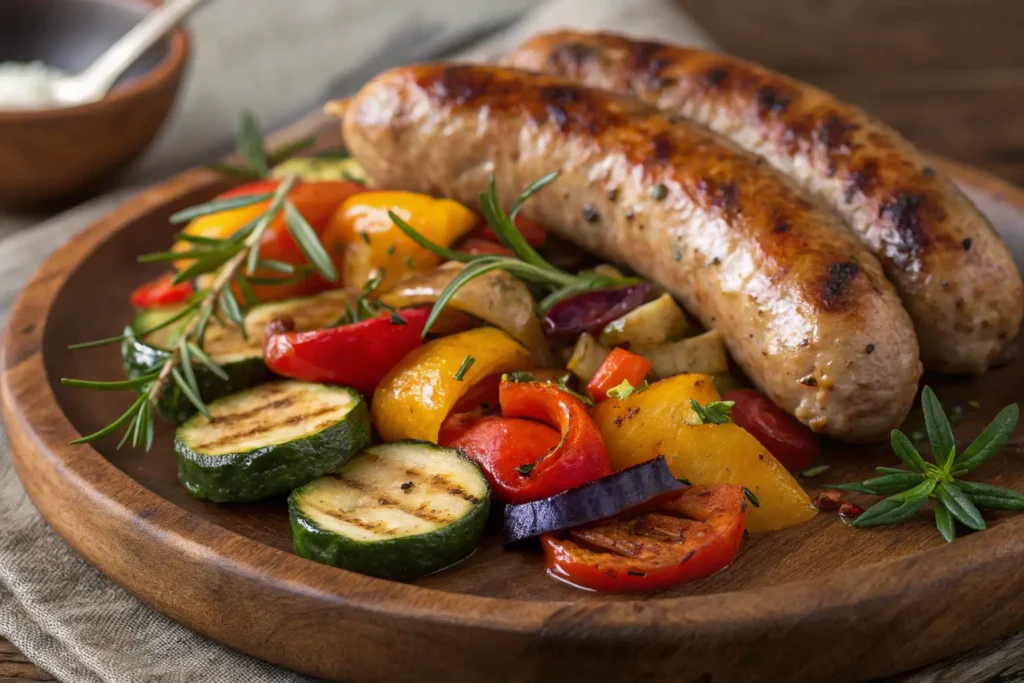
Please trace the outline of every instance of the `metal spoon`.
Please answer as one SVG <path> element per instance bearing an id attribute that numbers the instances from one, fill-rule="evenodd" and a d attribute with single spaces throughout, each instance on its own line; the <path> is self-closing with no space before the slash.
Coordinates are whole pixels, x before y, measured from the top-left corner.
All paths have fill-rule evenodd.
<path id="1" fill-rule="evenodd" d="M 104 97 L 121 74 L 130 66 L 150 47 L 167 33 L 196 8 L 207 0 L 166 0 L 101 55 L 97 60 L 81 73 L 53 81 L 53 95 L 60 103 L 68 106 L 96 101 Z"/>

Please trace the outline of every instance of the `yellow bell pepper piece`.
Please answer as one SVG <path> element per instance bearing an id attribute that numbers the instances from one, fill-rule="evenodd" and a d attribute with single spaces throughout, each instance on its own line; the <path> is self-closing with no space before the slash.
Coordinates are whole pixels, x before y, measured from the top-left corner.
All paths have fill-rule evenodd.
<path id="1" fill-rule="evenodd" d="M 343 279 L 347 286 L 359 288 L 369 279 L 383 272 L 384 280 L 377 291 L 383 293 L 409 272 L 429 272 L 442 261 L 440 257 L 415 243 L 398 228 L 387 214 L 392 211 L 432 242 L 447 247 L 471 230 L 478 222 L 477 215 L 461 204 L 449 199 L 440 199 L 417 193 L 396 191 L 366 192 L 350 198 L 339 207 L 325 233 L 324 242 L 329 253 L 344 252 Z"/>
<path id="2" fill-rule="evenodd" d="M 755 494 L 761 506 L 748 508 L 747 525 L 751 532 L 776 530 L 807 521 L 817 513 L 809 497 L 789 472 L 749 433 L 735 424 L 688 424 L 695 416 L 689 402 L 691 398 L 702 405 L 720 398 L 711 377 L 703 374 L 681 374 L 655 383 L 642 392 L 628 396 L 625 400 L 609 399 L 593 407 L 591 414 L 605 441 L 613 469 L 617 471 L 664 454 L 674 475 L 705 485 L 736 484 L 744 486 Z"/>
<path id="3" fill-rule="evenodd" d="M 269 202 L 261 202 L 257 204 L 201 216 L 190 221 L 182 232 L 187 235 L 221 240 L 226 239 L 250 222 L 256 219 L 266 211 Z M 187 251 L 196 248 L 191 244 L 180 239 L 173 244 L 172 251 L 177 252 Z M 175 267 L 179 270 L 183 270 L 193 263 L 193 259 L 182 259 L 174 262 Z"/>
<path id="4" fill-rule="evenodd" d="M 414 350 L 386 375 L 376 390 L 372 399 L 371 414 L 378 433 L 384 441 L 418 439 L 436 443 L 441 425 L 457 402 L 475 383 L 493 374 L 531 368 L 533 361 L 529 351 L 505 333 L 493 327 L 484 327 L 437 339 Z M 475 359 L 461 381 L 454 377 L 468 355 Z"/>

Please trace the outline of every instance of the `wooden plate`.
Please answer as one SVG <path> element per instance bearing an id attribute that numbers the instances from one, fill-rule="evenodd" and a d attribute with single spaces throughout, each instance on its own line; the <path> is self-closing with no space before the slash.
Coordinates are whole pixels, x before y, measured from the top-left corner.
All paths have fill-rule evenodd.
<path id="1" fill-rule="evenodd" d="M 130 396 L 66 390 L 59 377 L 115 378 L 120 374 L 116 348 L 67 353 L 68 343 L 112 335 L 130 320 L 127 293 L 154 272 L 135 263 L 136 254 L 166 248 L 173 231 L 166 219 L 175 211 L 209 197 L 222 186 L 211 173 L 196 169 L 146 191 L 63 246 L 40 269 L 20 296 L 9 321 L 3 350 L 2 401 L 20 478 L 47 521 L 86 559 L 145 602 L 191 628 L 252 655 L 316 676 L 354 681 L 701 681 L 854 680 L 889 674 L 957 653 L 1024 625 L 1024 515 L 994 517 L 990 530 L 944 545 L 927 514 L 914 523 L 881 531 L 857 531 L 824 512 L 807 525 L 749 539 L 733 567 L 713 577 L 672 591 L 636 597 L 579 592 L 544 575 L 538 550 L 505 551 L 495 533 L 462 564 L 411 584 L 392 583 L 319 565 L 294 556 L 283 501 L 249 505 L 215 505 L 191 498 L 177 482 L 169 428 L 160 427 L 153 452 L 117 451 L 109 439 L 94 448 L 66 443 L 109 422 L 127 406 Z M 930 378 L 944 404 L 964 406 L 966 415 L 955 431 L 962 446 L 1006 403 L 1024 400 L 1024 359 L 980 378 L 960 381 Z M 1024 242 L 1024 193 L 977 171 L 939 160 L 938 165 L 956 177 L 1013 242 Z M 887 448 L 827 444 L 825 461 L 833 465 L 825 477 L 804 482 L 812 490 L 824 483 L 865 478 L 876 464 L 893 462 Z M 983 481 L 1024 489 L 1024 450 L 1019 432 L 1004 454 L 979 472 Z M 333 126 L 317 125 L 320 145 L 337 143 Z M 906 428 L 919 429 L 921 416 L 914 412 Z M 981 410 L 966 408 L 969 399 L 980 401 Z"/>

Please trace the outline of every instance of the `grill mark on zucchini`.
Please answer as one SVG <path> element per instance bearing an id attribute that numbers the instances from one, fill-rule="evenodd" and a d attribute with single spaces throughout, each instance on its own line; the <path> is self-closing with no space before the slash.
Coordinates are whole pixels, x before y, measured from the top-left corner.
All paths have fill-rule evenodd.
<path id="1" fill-rule="evenodd" d="M 327 475 L 347 487 L 358 491 L 370 497 L 376 498 L 379 505 L 396 509 L 404 513 L 422 520 L 440 525 L 450 524 L 455 518 L 442 511 L 429 506 L 424 502 L 414 508 L 405 505 L 397 499 L 391 497 L 386 490 L 375 487 L 366 482 L 337 473 L 331 473 Z M 458 487 L 454 487 L 460 494 L 453 494 L 451 489 L 441 489 L 445 492 L 459 497 L 474 504 L 479 503 L 479 499 L 467 494 Z M 412 472 L 413 467 L 405 473 L 411 476 L 419 477 L 419 481 L 412 484 L 429 482 L 423 478 L 422 472 Z M 437 491 L 437 488 L 430 486 L 430 490 Z"/>
<path id="2" fill-rule="evenodd" d="M 218 424 L 231 424 L 251 417 L 266 410 L 283 408 L 291 406 L 295 401 L 292 397 L 283 398 L 275 400 L 261 406 L 237 413 L 216 416 L 214 422 Z"/>
<path id="3" fill-rule="evenodd" d="M 395 536 L 398 530 L 392 528 L 383 521 L 368 521 L 354 515 L 348 514 L 340 510 L 334 509 L 327 509 L 317 506 L 311 504 L 307 504 L 310 509 L 330 517 L 332 517 L 375 534 L 387 536 Z"/>
<path id="4" fill-rule="evenodd" d="M 339 409 L 335 406 L 325 406 L 313 413 L 302 413 L 278 420 L 271 424 L 263 423 L 255 425 L 247 431 L 225 435 L 212 441 L 191 446 L 196 450 L 203 451 L 215 448 L 222 448 L 230 444 L 237 442 L 264 432 L 270 432 L 279 428 L 293 426 L 309 419 L 336 412 Z M 314 432 L 328 425 L 333 424 L 333 421 L 328 421 L 309 431 Z M 219 424 L 221 417 L 214 416 L 213 424 Z"/>
<path id="5" fill-rule="evenodd" d="M 481 501 L 477 498 L 468 493 L 456 485 L 453 485 L 449 479 L 443 475 L 435 474 L 425 480 L 431 490 L 444 492 L 475 504 Z M 422 480 L 425 476 L 423 472 L 417 468 L 412 467 L 405 470 L 405 474 L 411 477 L 418 477 Z"/>
<path id="6" fill-rule="evenodd" d="M 489 488 L 481 470 L 457 451 L 426 442 L 406 441 L 370 446 L 346 465 L 292 492 L 289 501 L 289 515 L 296 553 L 306 558 L 361 573 L 396 580 L 411 579 L 447 567 L 470 553 L 484 530 L 490 505 Z"/>

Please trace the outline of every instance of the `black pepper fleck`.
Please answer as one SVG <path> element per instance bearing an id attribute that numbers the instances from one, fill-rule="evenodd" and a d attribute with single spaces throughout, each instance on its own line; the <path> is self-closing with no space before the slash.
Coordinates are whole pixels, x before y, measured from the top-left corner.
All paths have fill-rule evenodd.
<path id="1" fill-rule="evenodd" d="M 782 233 L 787 232 L 791 229 L 791 225 L 788 223 L 781 223 L 776 225 L 773 231 L 777 233 Z"/>
<path id="2" fill-rule="evenodd" d="M 866 345 L 865 349 L 865 353 L 869 355 L 875 350 L 875 345 L 872 343 L 870 343 Z"/>
<path id="3" fill-rule="evenodd" d="M 962 242 L 962 246 L 965 251 L 970 249 L 972 244 L 972 239 L 970 238 L 965 238 Z"/>
<path id="4" fill-rule="evenodd" d="M 583 217 L 586 222 L 590 223 L 594 223 L 599 219 L 599 215 L 597 211 L 593 206 L 588 204 L 583 209 Z"/>
<path id="5" fill-rule="evenodd" d="M 936 172 L 933 167 L 926 166 L 922 168 L 922 172 L 925 176 L 930 177 L 935 176 Z"/>
<path id="6" fill-rule="evenodd" d="M 809 375 L 799 380 L 802 385 L 810 387 L 817 387 L 817 380 L 813 375 Z"/>
<path id="7" fill-rule="evenodd" d="M 719 257 L 714 257 L 711 262 L 711 265 L 718 266 L 721 262 L 721 261 Z"/>
<path id="8" fill-rule="evenodd" d="M 409 481 L 402 484 L 401 485 L 401 490 L 408 492 L 414 485 L 413 481 Z"/>
<path id="9" fill-rule="evenodd" d="M 667 189 L 665 185 L 659 183 L 651 188 L 650 193 L 650 197 L 656 201 L 660 201 L 664 199 L 667 195 Z"/>

